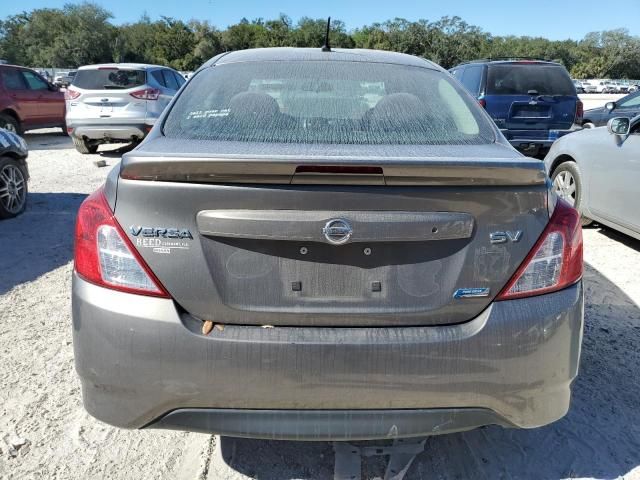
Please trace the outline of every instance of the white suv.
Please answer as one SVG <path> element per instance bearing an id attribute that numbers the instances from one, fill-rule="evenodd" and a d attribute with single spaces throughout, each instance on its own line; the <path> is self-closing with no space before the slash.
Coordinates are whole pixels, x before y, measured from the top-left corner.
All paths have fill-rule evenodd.
<path id="1" fill-rule="evenodd" d="M 185 79 L 175 70 L 162 66 L 139 64 L 122 64 L 85 65 L 79 69 L 65 95 L 66 103 L 66 126 L 76 148 L 81 153 L 95 153 L 101 143 L 139 142 L 144 138 L 178 89 L 185 83 Z"/>

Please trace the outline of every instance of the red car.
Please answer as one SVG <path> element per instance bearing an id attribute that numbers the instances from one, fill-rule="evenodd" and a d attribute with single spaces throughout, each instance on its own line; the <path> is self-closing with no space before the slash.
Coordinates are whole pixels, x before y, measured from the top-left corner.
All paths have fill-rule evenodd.
<path id="1" fill-rule="evenodd" d="M 9 65 L 0 65 L 0 127 L 13 132 L 20 134 L 28 130 L 40 128 L 61 127 L 66 134 L 65 115 L 65 107 L 64 94 L 35 71 L 24 67 Z"/>

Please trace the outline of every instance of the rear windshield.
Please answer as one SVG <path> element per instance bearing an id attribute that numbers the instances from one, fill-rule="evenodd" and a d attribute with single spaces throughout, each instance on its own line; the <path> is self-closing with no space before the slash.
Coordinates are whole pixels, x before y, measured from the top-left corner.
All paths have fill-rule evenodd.
<path id="1" fill-rule="evenodd" d="M 73 78 L 72 85 L 79 88 L 92 90 L 115 89 L 126 89 L 144 85 L 146 82 L 145 70 L 137 70 L 110 68 L 101 69 L 79 70 Z"/>
<path id="2" fill-rule="evenodd" d="M 347 62 L 282 61 L 239 63 L 211 67 L 195 75 L 175 103 L 164 124 L 164 132 L 167 137 L 209 140 L 255 142 L 352 144 L 477 144 L 494 142 L 492 127 L 472 99 L 452 82 L 446 74 L 431 69 L 384 64 Z"/>
<path id="3" fill-rule="evenodd" d="M 558 65 L 524 64 L 507 64 L 503 65 L 490 65 L 488 69 L 487 94 L 494 95 L 527 95 L 531 90 L 541 95 L 576 95 L 575 87 L 565 69 Z"/>

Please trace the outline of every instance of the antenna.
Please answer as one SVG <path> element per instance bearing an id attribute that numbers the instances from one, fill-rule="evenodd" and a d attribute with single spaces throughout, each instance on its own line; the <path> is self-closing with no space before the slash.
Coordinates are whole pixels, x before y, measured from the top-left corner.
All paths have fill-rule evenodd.
<path id="1" fill-rule="evenodd" d="M 331 17 L 328 17 L 325 39 L 324 44 L 321 49 L 322 52 L 331 52 L 330 41 L 329 37 L 330 31 L 330 27 Z"/>

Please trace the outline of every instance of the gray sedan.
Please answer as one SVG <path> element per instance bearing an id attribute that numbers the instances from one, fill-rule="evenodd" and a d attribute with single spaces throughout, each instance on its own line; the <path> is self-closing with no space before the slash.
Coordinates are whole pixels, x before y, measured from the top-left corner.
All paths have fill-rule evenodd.
<path id="1" fill-rule="evenodd" d="M 632 119 L 618 117 L 611 119 L 606 127 L 587 129 L 561 138 L 553 146 L 544 160 L 556 192 L 575 206 L 582 214 L 584 226 L 594 220 L 636 238 L 640 239 L 640 211 L 637 207 L 640 179 L 640 115 Z"/>

